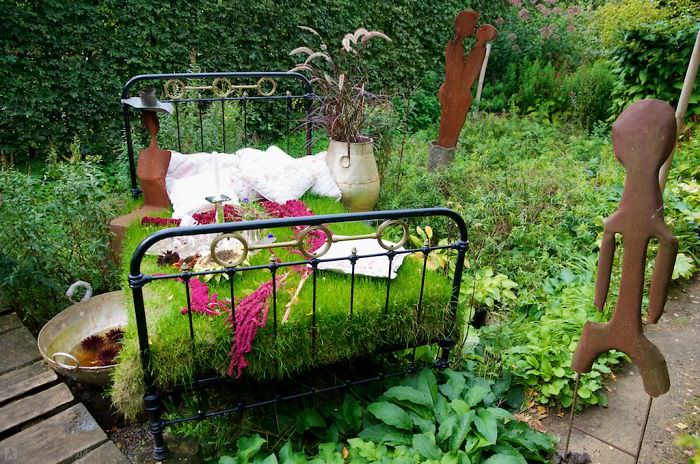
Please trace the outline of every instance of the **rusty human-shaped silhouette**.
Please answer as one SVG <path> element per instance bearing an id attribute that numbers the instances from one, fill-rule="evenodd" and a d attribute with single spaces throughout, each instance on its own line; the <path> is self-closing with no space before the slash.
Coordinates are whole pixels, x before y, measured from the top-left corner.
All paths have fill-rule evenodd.
<path id="1" fill-rule="evenodd" d="M 445 81 L 441 86 L 438 93 L 441 109 L 438 143 L 443 148 L 454 148 L 472 102 L 471 89 L 480 72 L 486 53 L 486 43 L 494 40 L 498 31 L 489 24 L 480 26 L 476 32 L 476 43 L 465 59 L 464 54 L 464 40 L 473 35 L 479 14 L 473 11 L 461 11 L 455 19 L 455 36 L 447 45 L 445 53 Z"/>
<path id="2" fill-rule="evenodd" d="M 148 206 L 156 206 L 166 208 L 170 206 L 170 201 L 166 189 L 165 180 L 171 156 L 171 152 L 167 150 L 163 150 L 158 147 L 157 136 L 159 129 L 159 120 L 156 112 L 147 110 L 143 110 L 141 113 L 142 122 L 151 135 L 149 146 L 145 149 L 140 151 L 137 166 L 137 173 L 144 197 L 144 204 Z"/>
<path id="3" fill-rule="evenodd" d="M 621 235 L 623 244 L 622 273 L 617 304 L 611 320 L 605 324 L 587 322 L 573 358 L 572 368 L 579 373 L 589 372 L 597 356 L 611 349 L 619 350 L 627 354 L 640 371 L 645 391 L 652 397 L 658 397 L 670 389 L 669 375 L 664 357 L 658 348 L 644 336 L 641 314 L 647 251 L 650 240 L 656 238 L 659 244 L 649 292 L 648 320 L 655 324 L 663 313 L 678 247 L 677 240 L 664 222 L 662 194 L 658 182 L 659 170 L 674 148 L 676 137 L 676 123 L 673 109 L 668 103 L 658 100 L 643 100 L 630 105 L 617 119 L 612 128 L 613 145 L 616 156 L 627 172 L 621 200 L 618 209 L 605 220 L 603 239 L 600 250 L 596 283 L 595 304 L 598 310 L 602 311 L 608 295 L 617 234 Z"/>

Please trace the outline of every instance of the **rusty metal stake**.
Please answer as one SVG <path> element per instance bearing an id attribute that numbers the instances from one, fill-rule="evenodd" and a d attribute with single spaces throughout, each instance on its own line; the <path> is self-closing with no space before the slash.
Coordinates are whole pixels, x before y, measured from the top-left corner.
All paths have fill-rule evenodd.
<path id="1" fill-rule="evenodd" d="M 575 380 L 575 385 L 569 421 L 569 427 L 567 435 L 565 450 L 565 456 L 569 450 L 570 440 L 573 426 L 573 422 L 577 400 L 577 397 L 579 386 L 581 374 L 577 372 Z"/>
<path id="2" fill-rule="evenodd" d="M 649 418 L 651 408 L 653 400 L 653 396 L 649 396 L 649 398 L 644 420 L 641 433 L 638 444 L 634 463 L 637 464 L 640 456 L 646 430 Z"/>

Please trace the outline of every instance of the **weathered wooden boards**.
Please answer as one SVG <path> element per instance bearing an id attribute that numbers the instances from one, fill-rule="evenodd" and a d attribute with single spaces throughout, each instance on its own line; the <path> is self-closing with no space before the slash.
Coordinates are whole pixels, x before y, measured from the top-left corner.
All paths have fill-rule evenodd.
<path id="1" fill-rule="evenodd" d="M 9 464 L 13 463 L 32 464 L 64 463 L 69 462 L 83 451 L 92 449 L 107 441 L 107 437 L 82 404 L 78 404 L 39 423 L 21 431 L 0 443 L 0 462 Z"/>
<path id="2" fill-rule="evenodd" d="M 20 463 L 25 464 L 58 464 L 72 462 L 110 464 L 128 464 L 127 460 L 108 438 L 83 404 L 76 404 L 73 395 L 66 385 L 59 382 L 56 374 L 45 365 L 41 358 L 34 338 L 14 313 L 0 315 L 0 405 L 0 464 Z"/>
<path id="3" fill-rule="evenodd" d="M 0 408 L 0 433 L 3 433 L 15 427 L 23 424 L 31 420 L 53 411 L 73 401 L 74 397 L 66 385 L 62 383 L 48 389 L 12 402 L 7 405 Z"/>
<path id="4" fill-rule="evenodd" d="M 0 335 L 1 339 L 2 353 L 0 357 L 0 375 L 29 364 L 41 358 L 34 338 L 28 330 L 24 327 L 19 327 L 4 333 Z"/>
<path id="5" fill-rule="evenodd" d="M 50 383 L 57 381 L 58 378 L 55 372 L 47 368 L 43 362 L 36 362 L 22 368 L 12 371 L 0 376 L 0 403 L 23 395 Z"/>

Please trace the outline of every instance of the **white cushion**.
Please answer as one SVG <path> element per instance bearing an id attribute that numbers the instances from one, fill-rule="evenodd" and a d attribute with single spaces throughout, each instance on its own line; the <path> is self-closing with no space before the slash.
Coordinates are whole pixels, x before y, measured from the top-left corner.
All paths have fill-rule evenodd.
<path id="1" fill-rule="evenodd" d="M 305 156 L 294 160 L 294 162 L 305 167 L 310 170 L 315 179 L 314 183 L 311 187 L 311 191 L 318 195 L 333 198 L 337 200 L 341 199 L 342 194 L 337 184 L 334 179 L 326 161 L 327 154 L 325 151 L 311 156 Z"/>

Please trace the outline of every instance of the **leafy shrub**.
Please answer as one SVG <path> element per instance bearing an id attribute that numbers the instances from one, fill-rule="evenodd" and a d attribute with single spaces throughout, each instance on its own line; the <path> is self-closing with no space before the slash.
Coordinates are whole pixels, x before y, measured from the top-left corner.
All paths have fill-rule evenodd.
<path id="1" fill-rule="evenodd" d="M 610 52 L 616 83 L 613 93 L 612 110 L 613 115 L 619 114 L 624 108 L 635 101 L 645 98 L 655 98 L 676 103 L 682 87 L 685 73 L 700 24 L 696 18 L 691 17 L 680 22 L 661 21 L 626 29 L 624 33 L 624 41 L 617 44 Z M 687 116 L 700 115 L 700 97 L 698 93 L 700 86 L 696 80 L 694 92 L 690 99 Z"/>
<path id="2" fill-rule="evenodd" d="M 590 65 L 583 65 L 564 83 L 565 91 L 569 98 L 569 112 L 573 121 L 588 131 L 592 130 L 595 124 L 600 121 L 606 121 L 610 116 L 610 99 L 614 84 L 613 76 L 609 64 L 604 61 L 597 61 Z"/>
<path id="3" fill-rule="evenodd" d="M 280 462 L 345 463 L 414 463 L 465 462 L 487 464 L 508 463 L 546 463 L 555 448 L 553 437 L 531 430 L 526 424 L 515 419 L 506 408 L 517 408 L 523 397 L 513 394 L 509 375 L 496 382 L 474 376 L 471 372 L 446 370 L 437 375 L 426 369 L 391 386 L 368 404 L 363 404 L 350 395 L 346 395 L 342 407 L 334 406 L 326 417 L 314 409 L 306 409 L 297 415 L 295 431 L 297 436 L 306 433 L 335 438 L 331 441 L 318 445 L 318 451 L 313 458 L 294 450 L 290 440 L 275 454 L 263 448 L 267 441 L 258 435 L 238 439 L 236 454 L 219 458 L 219 464 L 276 461 L 278 455 Z"/>
<path id="4" fill-rule="evenodd" d="M 603 47 L 613 48 L 624 44 L 624 30 L 631 30 L 669 18 L 669 12 L 659 6 L 657 0 L 619 0 L 605 3 L 595 11 L 592 27 L 592 34 L 597 35 Z"/>
<path id="5" fill-rule="evenodd" d="M 19 311 L 24 320 L 36 330 L 50 318 L 69 304 L 63 295 L 70 284 L 77 280 L 89 281 L 97 292 L 111 290 L 117 282 L 116 274 L 109 255 L 109 221 L 114 217 L 117 205 L 108 188 L 108 180 L 94 158 L 80 159 L 78 146 L 74 145 L 73 156 L 67 161 L 59 161 L 55 152 L 50 155 L 44 175 L 40 177 L 11 168 L 0 169 L 0 242 L 4 244 L 0 252 L 0 264 L 4 270 L 1 279 L 3 299 Z"/>

